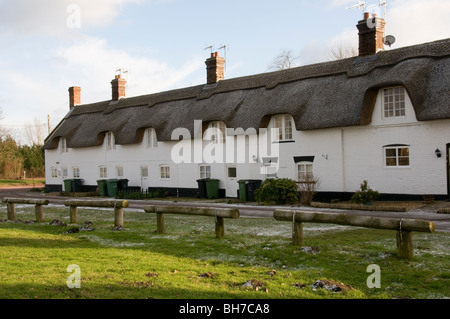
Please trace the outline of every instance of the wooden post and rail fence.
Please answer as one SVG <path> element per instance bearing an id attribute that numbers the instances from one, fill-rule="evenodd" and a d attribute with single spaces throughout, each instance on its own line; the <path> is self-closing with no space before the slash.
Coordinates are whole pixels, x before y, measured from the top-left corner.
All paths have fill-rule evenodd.
<path id="1" fill-rule="evenodd" d="M 241 216 L 238 209 L 221 208 L 203 208 L 199 207 L 179 206 L 148 206 L 143 209 L 147 213 L 155 213 L 157 221 L 157 233 L 162 234 L 166 233 L 165 222 L 165 214 L 193 215 L 202 216 L 206 216 L 215 217 L 215 226 L 216 238 L 223 238 L 225 233 L 224 218 L 237 219 Z"/>
<path id="2" fill-rule="evenodd" d="M 277 209 L 272 213 L 275 220 L 292 222 L 292 244 L 296 246 L 304 246 L 303 223 L 327 223 L 376 229 L 393 230 L 397 232 L 397 253 L 399 257 L 411 259 L 413 255 L 412 232 L 434 233 L 436 225 L 430 221 L 414 219 L 389 218 L 355 215 L 351 215 L 344 213 L 332 213 Z M 212 208 L 188 206 L 146 206 L 143 211 L 156 214 L 157 226 L 157 234 L 166 234 L 165 221 L 165 214 L 192 215 L 215 217 L 216 238 L 223 238 L 225 234 L 224 218 L 237 219 L 241 217 L 238 209 L 224 208 Z M 78 224 L 78 207 L 101 208 L 114 208 L 115 220 L 115 227 L 124 227 L 123 209 L 129 206 L 128 200 L 66 200 L 64 205 L 70 207 L 70 224 Z M 49 204 L 49 200 L 18 198 L 3 198 L 2 202 L 7 204 L 7 219 L 13 221 L 17 220 L 15 204 L 35 205 L 36 222 L 44 222 L 43 206 Z"/>
<path id="3" fill-rule="evenodd" d="M 435 230 L 435 225 L 433 222 L 414 219 L 404 219 L 351 215 L 343 213 L 335 213 L 313 212 L 286 210 L 278 209 L 274 211 L 274 219 L 280 221 L 289 221 L 293 223 L 293 227 L 292 244 L 296 246 L 304 246 L 303 223 L 328 223 L 341 225 L 380 229 L 392 230 L 397 231 L 397 253 L 400 258 L 404 258 L 411 259 L 413 256 L 412 231 L 418 232 L 433 233 Z"/>
<path id="4" fill-rule="evenodd" d="M 16 210 L 15 204 L 35 205 L 35 210 L 36 222 L 43 222 L 44 218 L 43 206 L 49 204 L 48 200 L 37 199 L 15 198 L 11 198 L 7 197 L 3 198 L 2 202 L 7 204 L 7 219 L 11 221 L 17 221 Z"/>
<path id="5" fill-rule="evenodd" d="M 129 204 L 127 200 L 67 200 L 64 205 L 70 207 L 70 223 L 74 224 L 78 223 L 78 207 L 103 208 L 114 208 L 115 222 L 115 227 L 123 227 L 124 223 L 123 214 L 123 209 L 128 208 Z"/>

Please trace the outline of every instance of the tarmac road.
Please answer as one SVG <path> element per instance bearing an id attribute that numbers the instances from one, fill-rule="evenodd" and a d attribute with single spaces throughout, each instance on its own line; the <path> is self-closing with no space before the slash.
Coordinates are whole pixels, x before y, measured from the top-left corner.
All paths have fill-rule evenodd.
<path id="1" fill-rule="evenodd" d="M 322 211 L 340 213 L 344 212 L 350 215 L 363 215 L 367 216 L 412 219 L 418 219 L 432 221 L 436 224 L 436 231 L 450 233 L 450 214 L 438 214 L 437 211 L 442 207 L 450 207 L 450 202 L 436 202 L 417 209 L 414 209 L 407 212 L 380 212 L 368 211 L 346 210 L 328 209 L 292 206 L 291 207 L 281 206 L 260 206 L 248 204 L 234 204 L 188 201 L 180 201 L 154 200 L 129 200 L 129 209 L 142 209 L 146 206 L 151 205 L 172 205 L 189 206 L 216 207 L 235 208 L 239 209 L 241 217 L 265 218 L 273 218 L 273 210 L 277 208 L 302 210 L 307 211 Z M 19 197 L 48 199 L 50 204 L 61 205 L 70 198 L 66 197 L 62 197 L 54 194 L 45 194 L 37 192 L 30 192 L 30 188 L 24 187 L 12 187 L 10 188 L 0 188 L 0 198 L 9 197 Z"/>

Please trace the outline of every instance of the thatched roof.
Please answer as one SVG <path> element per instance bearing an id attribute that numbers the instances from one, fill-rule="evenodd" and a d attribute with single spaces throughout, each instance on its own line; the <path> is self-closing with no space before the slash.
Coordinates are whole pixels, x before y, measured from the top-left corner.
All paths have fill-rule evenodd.
<path id="1" fill-rule="evenodd" d="M 271 115 L 288 113 L 293 116 L 297 130 L 309 130 L 370 124 L 377 93 L 380 88 L 395 85 L 401 85 L 405 87 L 411 99 L 418 121 L 424 121 L 450 118 L 450 39 L 381 52 L 374 56 L 365 58 L 353 58 L 299 67 L 286 70 L 220 81 L 215 85 L 203 85 L 159 93 L 96 103 L 76 106 L 67 115 L 45 141 L 44 149 L 56 148 L 60 137 L 65 137 L 69 148 L 75 148 L 102 145 L 105 132 L 113 132 L 118 145 L 141 143 L 145 128 L 155 128 L 159 141 L 169 141 L 173 130 L 177 128 L 188 128 L 194 137 L 194 120 L 201 120 L 205 123 L 218 120 L 223 121 L 229 128 L 266 128 Z"/>

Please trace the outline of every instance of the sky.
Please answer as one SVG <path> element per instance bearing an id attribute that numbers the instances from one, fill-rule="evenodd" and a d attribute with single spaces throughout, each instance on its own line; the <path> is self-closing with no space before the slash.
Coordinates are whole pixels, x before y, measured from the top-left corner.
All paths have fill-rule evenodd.
<path id="1" fill-rule="evenodd" d="M 219 1 L 193 0 L 0 0 L 0 107 L 1 113 L 0 126 L 11 130 L 16 138 L 27 144 L 24 128 L 38 125 L 46 131 L 55 127 L 69 111 L 69 86 L 81 86 L 81 104 L 111 100 L 111 81 L 120 69 L 127 80 L 126 96 L 130 97 L 187 87 L 206 83 L 206 67 L 204 62 L 210 55 L 210 46 L 227 59 L 225 75 L 227 79 L 267 72 L 274 59 L 284 51 L 293 51 L 298 66 L 329 61 L 331 51 L 338 46 L 358 48 L 357 22 L 362 19 L 363 11 L 357 8 L 347 9 L 359 2 L 355 0 L 238 0 Z M 386 19 L 386 33 L 396 36 L 396 43 L 388 50 L 442 39 L 450 38 L 450 0 L 387 0 Z M 366 9 L 383 15 L 377 0 L 366 0 Z"/>

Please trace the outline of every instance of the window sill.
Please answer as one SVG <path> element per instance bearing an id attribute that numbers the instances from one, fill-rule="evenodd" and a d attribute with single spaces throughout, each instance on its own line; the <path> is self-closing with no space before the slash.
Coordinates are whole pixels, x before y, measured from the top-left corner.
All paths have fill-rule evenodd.
<path id="1" fill-rule="evenodd" d="M 275 144 L 276 143 L 280 144 L 291 143 L 295 143 L 295 140 L 279 140 L 281 141 L 276 141 L 272 142 Z"/>

